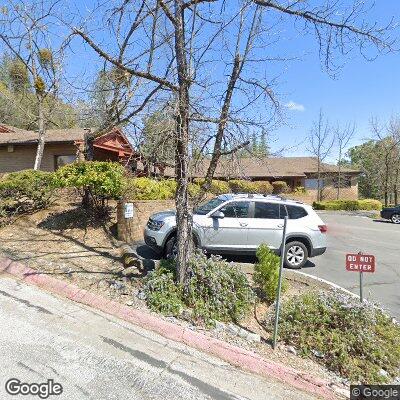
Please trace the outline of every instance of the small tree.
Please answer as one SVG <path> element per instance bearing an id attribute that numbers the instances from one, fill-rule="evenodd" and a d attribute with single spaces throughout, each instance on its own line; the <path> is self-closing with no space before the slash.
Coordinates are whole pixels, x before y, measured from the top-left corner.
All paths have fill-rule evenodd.
<path id="1" fill-rule="evenodd" d="M 337 143 L 338 149 L 338 157 L 337 161 L 338 169 L 337 195 L 337 199 L 340 199 L 340 195 L 342 183 L 342 173 L 343 159 L 344 151 L 353 137 L 355 132 L 355 124 L 348 124 L 342 128 L 338 125 L 335 130 L 335 138 Z"/>
<path id="2" fill-rule="evenodd" d="M 268 301 L 273 301 L 275 298 L 278 285 L 280 264 L 280 257 L 273 253 L 266 244 L 263 244 L 258 247 L 257 254 L 258 261 L 255 265 L 253 279 L 255 283 L 262 291 Z M 282 283 L 282 292 L 287 289 L 286 283 L 284 280 Z"/>
<path id="3" fill-rule="evenodd" d="M 314 122 L 309 134 L 308 139 L 309 146 L 308 151 L 317 158 L 317 171 L 316 175 L 317 179 L 317 201 L 322 201 L 322 195 L 324 184 L 320 185 L 324 175 L 324 170 L 323 163 L 331 152 L 334 142 L 334 138 L 332 134 L 332 129 L 329 123 L 325 118 L 321 108 L 319 114 L 318 121 Z"/>
<path id="4" fill-rule="evenodd" d="M 57 2 L 34 2 L 16 3 L 12 1 L 8 1 L 5 6 L 5 10 L 0 27 L 0 41 L 4 44 L 4 49 L 12 55 L 11 65 L 9 70 L 12 86 L 14 92 L 25 93 L 33 92 L 35 103 L 35 119 L 37 123 L 38 137 L 38 145 L 34 165 L 35 170 L 40 169 L 45 143 L 46 126 L 51 119 L 51 113 L 46 113 L 45 98 L 55 97 L 59 88 L 62 56 L 62 49 L 54 49 L 51 44 L 51 35 L 49 26 L 56 23 L 54 11 Z"/>

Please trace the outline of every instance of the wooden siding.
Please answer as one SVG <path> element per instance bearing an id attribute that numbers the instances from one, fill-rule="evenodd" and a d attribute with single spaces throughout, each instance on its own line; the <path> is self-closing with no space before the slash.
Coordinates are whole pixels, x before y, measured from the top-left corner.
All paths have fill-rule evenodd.
<path id="1" fill-rule="evenodd" d="M 10 172 L 33 168 L 37 146 L 35 145 L 13 145 L 14 151 L 12 152 L 8 152 L 8 146 L 0 146 L 0 173 Z M 41 170 L 48 171 L 54 171 L 55 167 L 55 155 L 77 155 L 77 148 L 72 144 L 46 144 L 42 161 Z"/>

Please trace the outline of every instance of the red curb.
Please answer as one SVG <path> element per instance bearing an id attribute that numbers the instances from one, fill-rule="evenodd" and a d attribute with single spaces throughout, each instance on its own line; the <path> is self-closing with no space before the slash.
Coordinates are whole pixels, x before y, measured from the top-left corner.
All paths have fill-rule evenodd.
<path id="1" fill-rule="evenodd" d="M 22 264 L 3 258 L 0 262 L 0 272 L 7 273 L 34 285 L 77 302 L 87 305 L 149 330 L 153 331 L 167 338 L 187 345 L 198 350 L 206 352 L 247 371 L 267 377 L 272 377 L 299 389 L 319 396 L 328 400 L 338 399 L 327 382 L 314 377 L 306 373 L 300 372 L 290 367 L 266 359 L 255 353 L 191 330 L 164 320 L 144 311 L 132 308 L 89 292 L 74 285 L 39 272 Z"/>

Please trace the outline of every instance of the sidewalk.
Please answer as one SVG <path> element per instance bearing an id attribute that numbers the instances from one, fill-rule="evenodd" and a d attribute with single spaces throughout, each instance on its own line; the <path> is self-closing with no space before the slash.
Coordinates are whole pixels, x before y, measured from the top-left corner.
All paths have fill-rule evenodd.
<path id="1" fill-rule="evenodd" d="M 1 361 L 1 399 L 15 398 L 4 393 L 4 382 L 13 376 L 25 382 L 44 382 L 50 378 L 63 386 L 63 394 L 54 399 L 123 399 L 127 398 L 161 400 L 191 399 L 196 400 L 216 399 L 221 400 L 251 399 L 258 400 L 308 400 L 320 398 L 273 379 L 244 372 L 222 360 L 166 338 L 86 306 L 55 296 L 3 274 L 0 278 L 0 323 L 3 328 L 0 343 L 3 353 Z"/>

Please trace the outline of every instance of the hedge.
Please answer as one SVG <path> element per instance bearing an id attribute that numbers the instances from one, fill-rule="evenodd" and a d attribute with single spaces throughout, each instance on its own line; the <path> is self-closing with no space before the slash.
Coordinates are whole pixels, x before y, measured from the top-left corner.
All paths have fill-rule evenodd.
<path id="1" fill-rule="evenodd" d="M 82 197 L 82 204 L 84 208 L 93 210 L 99 216 L 104 216 L 109 214 L 108 200 L 120 198 L 123 194 L 125 169 L 119 163 L 94 161 L 83 161 L 66 165 L 58 169 L 54 174 L 54 184 L 59 188 L 73 188 L 77 190 Z"/>
<path id="2" fill-rule="evenodd" d="M 176 187 L 177 187 L 175 180 L 169 179 L 157 180 L 145 177 L 140 177 L 138 178 L 131 178 L 126 180 L 125 184 L 125 188 L 124 195 L 132 199 L 141 200 L 160 200 L 173 199 L 175 196 Z"/>
<path id="3" fill-rule="evenodd" d="M 229 193 L 230 191 L 229 183 L 225 181 L 219 180 L 212 180 L 210 185 L 209 192 L 213 194 L 218 195 L 226 193 Z M 204 184 L 205 180 L 206 179 L 204 179 L 198 178 L 194 179 L 194 184 L 196 184 L 200 186 Z"/>
<path id="4" fill-rule="evenodd" d="M 11 222 L 12 217 L 18 215 L 31 212 L 45 208 L 52 202 L 55 192 L 53 184 L 53 174 L 48 172 L 29 170 L 23 170 L 23 171 L 11 173 L 4 175 L 0 178 L 0 225 Z"/>
<path id="5" fill-rule="evenodd" d="M 380 201 L 372 199 L 365 199 L 363 200 L 336 200 L 316 202 L 313 203 L 313 208 L 317 210 L 346 210 L 350 211 L 357 210 L 376 210 L 378 211 L 382 209 L 382 204 Z"/>
<path id="6" fill-rule="evenodd" d="M 272 182 L 273 189 L 273 193 L 276 194 L 280 194 L 289 192 L 289 188 L 286 182 L 282 181 L 276 181 Z"/>

